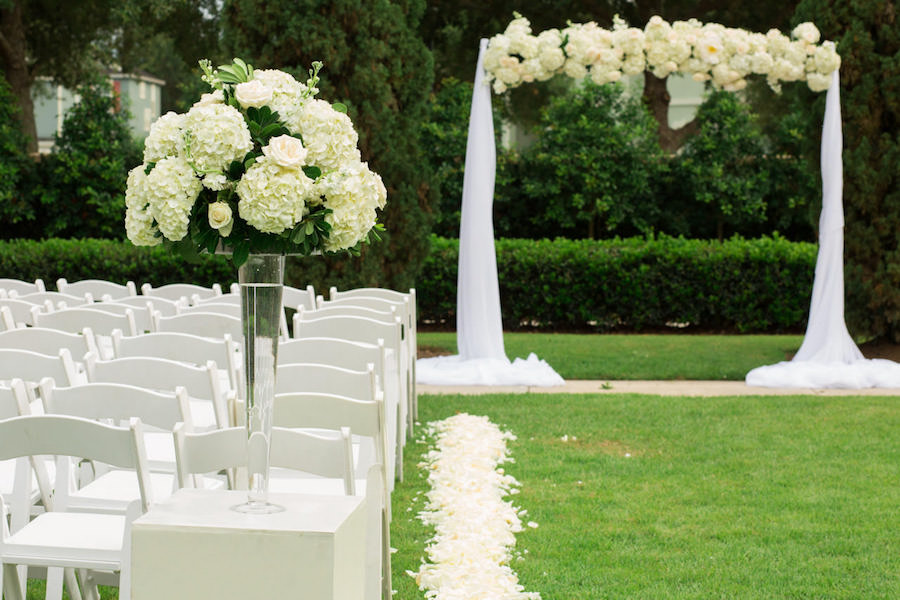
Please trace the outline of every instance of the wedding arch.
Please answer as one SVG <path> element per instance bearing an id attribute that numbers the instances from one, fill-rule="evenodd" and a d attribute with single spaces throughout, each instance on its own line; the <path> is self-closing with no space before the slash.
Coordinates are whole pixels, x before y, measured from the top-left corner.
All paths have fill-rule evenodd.
<path id="1" fill-rule="evenodd" d="M 795 361 L 754 369 L 746 379 L 752 385 L 819 387 L 862 387 L 883 384 L 885 376 L 859 378 L 858 372 L 835 377 L 837 370 L 816 368 L 811 375 L 806 363 L 859 363 L 863 358 L 845 326 L 843 299 L 843 232 L 841 136 L 838 72 L 841 61 L 833 41 L 820 42 L 820 32 L 813 23 L 801 23 L 788 36 L 775 29 L 763 34 L 692 20 L 669 23 L 655 15 L 643 29 L 633 28 L 617 17 L 611 29 L 605 29 L 592 22 L 533 34 L 528 20 L 517 14 L 503 33 L 480 41 L 467 143 L 461 217 L 457 301 L 457 356 L 425 359 L 418 373 L 422 383 L 522 385 L 555 385 L 563 382 L 551 367 L 533 355 L 509 363 L 504 347 L 492 219 L 492 206 L 496 167 L 496 153 L 490 98 L 491 89 L 499 94 L 525 83 L 547 80 L 561 73 L 578 80 L 588 77 L 600 85 L 648 70 L 661 79 L 674 72 L 690 75 L 695 81 L 708 82 L 716 89 L 735 92 L 745 88 L 749 76 L 764 76 L 771 88 L 779 92 L 783 82 L 805 82 L 813 92 L 828 91 L 822 146 L 823 200 L 819 236 L 820 243 L 807 334 Z M 888 375 L 900 384 L 900 365 Z M 804 368 L 798 377 L 795 365 Z"/>

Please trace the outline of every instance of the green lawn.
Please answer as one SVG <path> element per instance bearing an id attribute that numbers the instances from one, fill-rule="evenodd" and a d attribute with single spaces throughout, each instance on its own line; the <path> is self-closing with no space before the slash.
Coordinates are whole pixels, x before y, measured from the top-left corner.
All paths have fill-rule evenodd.
<path id="1" fill-rule="evenodd" d="M 587 334 L 505 333 L 504 338 L 506 353 L 510 358 L 525 357 L 532 351 L 548 363 L 565 379 L 614 380 L 674 380 L 743 380 L 747 372 L 756 367 L 783 361 L 798 349 L 804 337 L 799 335 L 688 335 L 666 334 Z M 419 349 L 456 353 L 456 333 L 418 332 L 417 337 Z"/>
<path id="2" fill-rule="evenodd" d="M 511 499 L 541 526 L 518 534 L 517 552 L 529 552 L 512 564 L 526 590 L 540 592 L 544 599 L 767 599 L 778 598 L 841 599 L 900 599 L 900 403 L 894 397 L 741 397 L 703 398 L 626 395 L 529 395 L 425 396 L 420 399 L 420 418 L 424 423 L 460 412 L 484 414 L 519 437 L 510 447 L 515 463 L 506 467 L 522 484 L 521 493 Z M 398 600 L 423 599 L 406 570 L 416 570 L 429 534 L 413 515 L 422 508 L 425 482 L 415 467 L 427 446 L 410 442 L 405 459 L 407 480 L 395 489 L 392 532 L 394 584 Z M 562 442 L 562 435 L 577 436 L 577 441 Z"/>

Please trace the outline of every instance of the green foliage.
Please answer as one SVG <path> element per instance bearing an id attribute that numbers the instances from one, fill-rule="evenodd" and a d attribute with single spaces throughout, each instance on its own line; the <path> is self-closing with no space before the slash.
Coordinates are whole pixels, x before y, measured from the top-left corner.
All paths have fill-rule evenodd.
<path id="1" fill-rule="evenodd" d="M 796 9 L 795 22 L 811 20 L 821 29 L 824 38 L 835 40 L 841 59 L 841 105 L 843 121 L 843 140 L 846 286 L 847 290 L 846 315 L 851 332 L 858 336 L 885 337 L 900 342 L 900 168 L 900 80 L 900 35 L 896 3 L 876 0 L 803 0 Z M 824 94 L 817 101 L 820 110 L 824 100 Z"/>
<path id="2" fill-rule="evenodd" d="M 596 238 L 601 230 L 610 231 L 623 226 L 637 232 L 648 233 L 655 218 L 652 187 L 662 163 L 662 152 L 656 138 L 656 123 L 638 98 L 627 96 L 621 84 L 598 85 L 586 81 L 571 88 L 567 94 L 553 99 L 542 115 L 537 141 L 524 155 L 525 165 L 522 184 L 532 210 L 529 220 L 548 236 L 579 232 L 585 237 Z"/>
<path id="3" fill-rule="evenodd" d="M 48 156 L 43 157 L 39 165 L 39 179 L 31 191 L 35 210 L 38 214 L 36 223 L 40 237 L 75 237 L 124 238 L 124 197 L 125 185 L 128 171 L 141 163 L 140 149 L 131 136 L 127 110 L 119 105 L 120 101 L 105 82 L 81 86 L 77 90 L 81 100 L 66 113 L 61 135 L 56 137 L 54 151 Z"/>
<path id="4" fill-rule="evenodd" d="M 817 248 L 813 244 L 790 242 L 779 237 L 750 240 L 735 238 L 723 243 L 663 237 L 655 240 L 637 238 L 606 240 L 497 240 L 497 260 L 504 328 L 512 330 L 530 326 L 550 330 L 599 330 L 665 328 L 677 324 L 705 330 L 746 332 L 799 330 L 805 327 Z M 453 324 L 455 320 L 458 240 L 434 238 L 429 259 L 416 284 L 419 318 L 426 322 Z"/>
<path id="5" fill-rule="evenodd" d="M 461 213 L 461 204 L 470 108 L 472 99 L 472 83 L 449 78 L 442 81 L 439 89 L 433 92 L 429 100 L 427 119 L 421 124 L 422 136 L 421 143 L 426 152 L 425 157 L 432 171 L 437 200 L 434 205 L 435 219 L 432 231 L 439 235 L 453 237 L 458 236 Z"/>
<path id="6" fill-rule="evenodd" d="M 388 191 L 388 202 L 382 217 L 387 230 L 384 243 L 365 248 L 361 258 L 327 257 L 295 262 L 287 274 L 288 280 L 300 280 L 317 285 L 377 285 L 402 289 L 410 287 L 428 251 L 430 184 L 419 138 L 420 123 L 425 120 L 427 95 L 433 84 L 432 56 L 416 32 L 425 7 L 424 0 L 309 0 L 293 1 L 229 0 L 223 7 L 225 45 L 233 54 L 243 56 L 259 68 L 282 68 L 305 80 L 306 66 L 317 60 L 324 62 L 321 96 L 345 104 L 359 134 L 361 155 L 371 169 L 381 176 Z"/>
<path id="7" fill-rule="evenodd" d="M 63 276 L 70 281 L 98 278 L 120 283 L 130 280 L 139 285 L 148 282 L 157 287 L 170 283 L 193 283 L 206 286 L 218 283 L 224 287 L 237 280 L 235 269 L 226 256 L 214 255 L 194 264 L 183 260 L 159 246 L 150 248 L 133 246 L 129 241 L 86 239 L 73 240 L 48 239 L 43 241 L 29 240 L 0 241 L 0 271 L 5 277 L 33 280 L 38 277 L 49 283 Z"/>
<path id="8" fill-rule="evenodd" d="M 8 85 L 0 73 L 0 222 L 3 226 L 1 230 L 8 230 L 24 221 L 34 218 L 33 208 L 20 191 L 21 181 L 27 176 L 32 164 L 26 152 L 26 139 L 18 122 L 19 114 Z"/>
<path id="9" fill-rule="evenodd" d="M 749 222 L 761 222 L 765 217 L 765 197 L 767 190 L 768 173 L 760 159 L 764 149 L 764 139 L 747 107 L 727 91 L 711 93 L 700 107 L 696 118 L 701 130 L 687 141 L 680 155 L 678 168 L 696 200 L 710 206 L 717 226 L 718 239 L 722 240 L 725 226 L 731 228 Z"/>

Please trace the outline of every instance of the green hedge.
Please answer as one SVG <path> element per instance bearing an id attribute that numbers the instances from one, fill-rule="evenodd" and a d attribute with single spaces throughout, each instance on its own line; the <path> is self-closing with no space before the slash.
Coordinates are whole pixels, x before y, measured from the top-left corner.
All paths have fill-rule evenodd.
<path id="1" fill-rule="evenodd" d="M 236 279 L 236 270 L 226 256 L 209 256 L 199 263 L 191 264 L 160 247 L 137 247 L 126 241 L 90 239 L 77 240 L 61 239 L 21 240 L 0 241 L 0 277 L 26 280 L 43 279 L 49 289 L 55 289 L 55 281 L 62 276 L 70 282 L 95 278 L 121 283 L 131 280 L 137 284 L 150 283 L 156 287 L 170 283 L 192 283 L 209 286 L 216 282 L 226 287 Z"/>
<path id="2" fill-rule="evenodd" d="M 502 310 L 505 330 L 535 327 L 553 330 L 639 330 L 688 325 L 705 330 L 752 332 L 796 331 L 805 328 L 810 299 L 816 253 L 815 244 L 790 242 L 781 238 L 733 239 L 722 243 L 669 237 L 652 240 L 635 238 L 610 240 L 532 240 L 500 239 L 496 244 Z M 458 240 L 433 237 L 431 253 L 416 283 L 419 321 L 455 327 Z"/>

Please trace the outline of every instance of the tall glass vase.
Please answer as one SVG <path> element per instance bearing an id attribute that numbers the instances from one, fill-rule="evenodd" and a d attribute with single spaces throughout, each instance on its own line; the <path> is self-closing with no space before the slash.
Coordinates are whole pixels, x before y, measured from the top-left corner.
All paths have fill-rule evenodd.
<path id="1" fill-rule="evenodd" d="M 276 254 L 250 254 L 246 262 L 237 269 L 241 293 L 244 370 L 246 382 L 246 420 L 248 436 L 248 469 L 249 483 L 248 502 L 233 507 L 239 512 L 258 513 L 278 512 L 284 508 L 268 502 L 269 454 L 273 421 L 273 411 L 279 331 L 281 321 L 284 268 L 284 256 Z"/>

